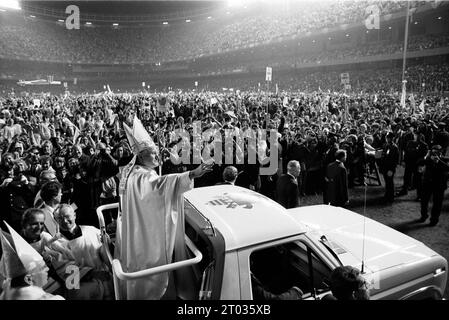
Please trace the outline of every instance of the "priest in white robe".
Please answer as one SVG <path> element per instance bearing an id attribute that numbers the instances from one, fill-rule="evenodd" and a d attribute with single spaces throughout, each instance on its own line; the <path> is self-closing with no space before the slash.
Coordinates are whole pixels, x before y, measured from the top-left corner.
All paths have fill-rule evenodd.
<path id="1" fill-rule="evenodd" d="M 158 149 L 138 119 L 134 118 L 133 129 L 124 124 L 128 139 L 135 155 L 133 160 L 123 169 L 120 184 L 120 212 L 117 222 L 116 256 L 119 260 L 125 272 L 134 272 L 158 266 L 185 259 L 184 222 L 181 198 L 183 193 L 193 188 L 193 179 L 199 177 L 212 170 L 212 165 L 202 164 L 194 170 L 178 174 L 159 176 L 155 170 L 160 164 L 158 160 Z M 119 281 L 121 299 L 160 299 L 166 292 L 170 276 L 167 272 L 145 278 L 131 281 Z M 173 252 L 177 254 L 173 259 Z"/>

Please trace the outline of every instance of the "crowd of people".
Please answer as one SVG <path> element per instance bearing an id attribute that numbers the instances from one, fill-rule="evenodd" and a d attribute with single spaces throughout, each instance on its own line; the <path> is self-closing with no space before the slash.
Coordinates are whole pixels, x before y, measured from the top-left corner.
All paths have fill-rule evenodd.
<path id="1" fill-rule="evenodd" d="M 249 45 L 259 45 L 284 37 L 297 36 L 325 28 L 357 22 L 361 24 L 366 17 L 365 9 L 370 5 L 377 5 L 382 15 L 393 13 L 405 8 L 406 1 L 346 1 L 324 2 L 304 2 L 300 1 L 281 6 L 261 8 L 248 17 L 247 12 L 241 12 L 245 16 L 223 17 L 189 24 L 181 26 L 177 25 L 154 27 L 97 27 L 84 26 L 79 30 L 66 30 L 64 23 L 56 27 L 54 22 L 45 22 L 26 17 L 20 18 L 6 16 L 0 23 L 0 41 L 4 44 L 0 49 L 0 57 L 29 60 L 78 63 L 128 63 L 155 63 L 188 59 Z M 426 1 L 416 2 L 416 6 L 422 5 Z"/>
<path id="2" fill-rule="evenodd" d="M 119 171 L 133 158 L 133 151 L 126 137 L 123 124 L 131 125 L 137 116 L 160 150 L 161 174 L 179 173 L 194 169 L 198 164 L 193 161 L 195 150 L 216 160 L 211 173 L 195 178 L 195 187 L 214 185 L 223 181 L 227 153 L 236 157 L 232 163 L 236 170 L 231 170 L 233 183 L 259 192 L 290 207 L 300 205 L 300 196 L 323 194 L 323 202 L 345 207 L 347 194 L 337 195 L 330 181 L 341 187 L 342 169 L 347 171 L 347 189 L 364 184 L 367 170 L 383 174 L 386 190 L 384 200 L 388 202 L 414 188 L 422 206 L 422 222 L 428 218 L 427 209 L 430 195 L 434 194 L 431 223 L 437 225 L 446 183 L 448 166 L 444 159 L 449 145 L 449 125 L 448 99 L 437 95 L 407 97 L 405 106 L 401 106 L 398 93 L 350 94 L 318 91 L 312 92 L 284 91 L 279 94 L 239 90 L 227 93 L 182 91 L 164 93 L 116 94 L 109 93 L 59 96 L 53 95 L 28 96 L 10 95 L 1 97 L 0 130 L 1 153 L 0 174 L 1 219 L 18 232 L 50 262 L 53 278 L 60 282 L 66 278 L 57 272 L 62 260 L 89 270 L 83 289 L 77 293 L 62 291 L 64 298 L 79 298 L 88 293 L 103 298 L 111 298 L 111 286 L 107 263 L 102 259 L 95 210 L 100 205 L 118 201 Z M 254 164 L 248 161 L 252 146 L 247 135 L 240 146 L 237 137 L 250 130 L 278 130 L 257 141 L 258 153 L 263 153 Z M 287 171 L 294 179 L 296 199 L 281 199 L 285 194 L 279 175 Z M 393 181 L 397 167 L 402 160 L 406 169 L 401 193 L 395 195 Z M 276 156 L 280 166 L 273 175 L 260 175 L 260 169 L 269 165 Z M 207 130 L 215 133 L 198 144 L 193 142 Z M 223 159 L 217 158 L 217 143 L 223 146 Z M 106 218 L 112 228 L 116 217 L 112 214 Z M 188 133 L 187 137 L 176 134 L 179 130 Z"/>
<path id="3" fill-rule="evenodd" d="M 215 66 L 203 66 L 198 63 L 198 67 L 194 66 L 195 71 L 201 74 L 222 74 L 231 73 L 237 71 L 261 70 L 267 66 L 271 66 L 276 69 L 295 68 L 299 68 L 312 64 L 322 64 L 340 62 L 346 62 L 350 63 L 358 60 L 362 58 L 381 55 L 390 55 L 402 53 L 403 49 L 403 42 L 393 42 L 384 40 L 380 41 L 361 43 L 357 45 L 350 45 L 349 47 L 331 48 L 324 50 L 319 46 L 313 50 L 302 50 L 298 47 L 295 53 L 286 54 L 281 51 L 283 55 L 278 53 L 270 52 L 265 53 L 265 57 L 255 57 L 249 62 L 239 64 L 229 60 L 226 66 L 223 60 L 218 56 L 214 58 Z M 445 34 L 437 35 L 413 36 L 409 37 L 408 52 L 421 51 L 423 50 L 449 46 L 449 36 Z M 207 73 L 203 73 L 202 70 L 207 70 Z"/>
<path id="4" fill-rule="evenodd" d="M 320 71 L 297 70 L 293 73 L 292 70 L 285 70 L 277 71 L 274 66 L 274 71 L 273 80 L 270 86 L 270 91 L 276 91 L 276 83 L 279 90 L 310 92 L 324 90 L 324 89 L 336 92 L 344 90 L 341 81 L 341 71 L 320 70 Z M 402 69 L 399 67 L 387 67 L 352 69 L 348 69 L 351 88 L 347 90 L 350 93 L 362 92 L 369 93 L 382 93 L 389 92 L 391 93 L 401 91 Z M 449 70 L 449 65 L 446 63 L 438 64 L 419 64 L 407 66 L 406 72 L 407 88 L 414 92 L 430 94 L 441 93 L 449 89 L 449 85 L 446 80 L 446 75 Z M 230 78 L 220 77 L 207 79 L 208 88 L 212 90 L 218 90 L 234 88 L 239 88 L 242 90 L 266 90 L 268 84 L 261 79 L 260 73 L 266 71 L 262 64 L 258 70 L 259 74 L 246 76 L 243 74 L 239 76 L 232 77 L 232 69 L 224 73 L 231 77 Z M 205 81 L 199 82 L 203 86 Z"/>

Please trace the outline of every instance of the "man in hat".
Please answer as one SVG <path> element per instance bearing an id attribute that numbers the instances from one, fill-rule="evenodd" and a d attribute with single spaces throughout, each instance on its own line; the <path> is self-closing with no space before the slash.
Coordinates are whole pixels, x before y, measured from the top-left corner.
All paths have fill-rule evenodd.
<path id="1" fill-rule="evenodd" d="M 139 120 L 134 118 L 133 129 L 129 128 L 125 123 L 124 126 L 134 157 L 122 172 L 119 189 L 120 195 L 120 210 L 117 225 L 116 256 L 120 261 L 125 272 L 132 272 L 167 264 L 186 259 L 186 254 L 183 212 L 180 207 L 183 193 L 193 188 L 193 179 L 199 177 L 212 170 L 212 165 L 204 164 L 189 172 L 159 176 L 155 170 L 159 166 L 158 149 Z M 123 299 L 159 299 L 166 294 L 171 274 L 162 273 L 147 278 L 124 282 L 119 282 L 120 294 Z"/>
<path id="2" fill-rule="evenodd" d="M 0 239 L 2 247 L 2 260 L 0 273 L 4 276 L 6 282 L 3 286 L 4 290 L 0 296 L 0 300 L 63 300 L 62 296 L 56 296 L 45 292 L 42 288 L 48 281 L 48 269 L 41 255 L 29 244 L 10 226 L 5 222 L 10 234 L 10 235 L 0 231 Z"/>
<path id="3" fill-rule="evenodd" d="M 439 218 L 441 212 L 445 189 L 447 188 L 447 184 L 449 169 L 449 165 L 447 159 L 443 158 L 441 154 L 442 149 L 440 145 L 434 145 L 425 157 L 423 162 L 418 165 L 424 166 L 424 170 L 422 183 L 421 202 L 421 217 L 417 222 L 425 222 L 428 217 L 428 206 L 431 196 L 433 199 L 433 203 L 429 226 L 433 226 L 437 225 Z"/>

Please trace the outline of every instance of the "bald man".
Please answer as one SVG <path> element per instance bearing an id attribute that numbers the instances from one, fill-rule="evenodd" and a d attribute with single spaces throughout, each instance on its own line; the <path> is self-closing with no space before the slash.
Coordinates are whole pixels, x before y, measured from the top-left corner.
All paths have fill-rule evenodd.
<path id="1" fill-rule="evenodd" d="M 224 169 L 223 174 L 223 182 L 220 182 L 216 184 L 219 185 L 228 184 L 231 185 L 235 185 L 235 182 L 238 176 L 238 171 L 236 167 L 232 166 L 228 166 Z"/>

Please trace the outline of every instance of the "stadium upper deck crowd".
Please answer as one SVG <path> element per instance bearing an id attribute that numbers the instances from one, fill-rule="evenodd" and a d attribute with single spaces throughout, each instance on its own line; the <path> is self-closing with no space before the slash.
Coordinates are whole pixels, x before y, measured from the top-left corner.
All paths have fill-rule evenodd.
<path id="1" fill-rule="evenodd" d="M 324 2 L 300 2 L 284 6 L 262 10 L 248 17 L 247 13 L 230 20 L 217 18 L 218 21 L 208 20 L 181 26 L 176 25 L 159 27 L 123 27 L 115 29 L 107 27 L 83 27 L 79 30 L 69 31 L 62 25 L 56 29 L 54 23 L 44 22 L 29 18 L 17 19 L 6 16 L 0 23 L 0 57 L 30 60 L 81 63 L 153 63 L 164 61 L 181 60 L 240 47 L 251 44 L 262 44 L 281 37 L 289 37 L 344 24 L 364 21 L 366 7 L 373 4 L 378 6 L 382 15 L 393 13 L 405 9 L 406 1 L 346 1 Z M 425 5 L 425 1 L 414 2 L 415 6 Z M 392 47 L 387 51 L 391 53 L 400 48 Z"/>

